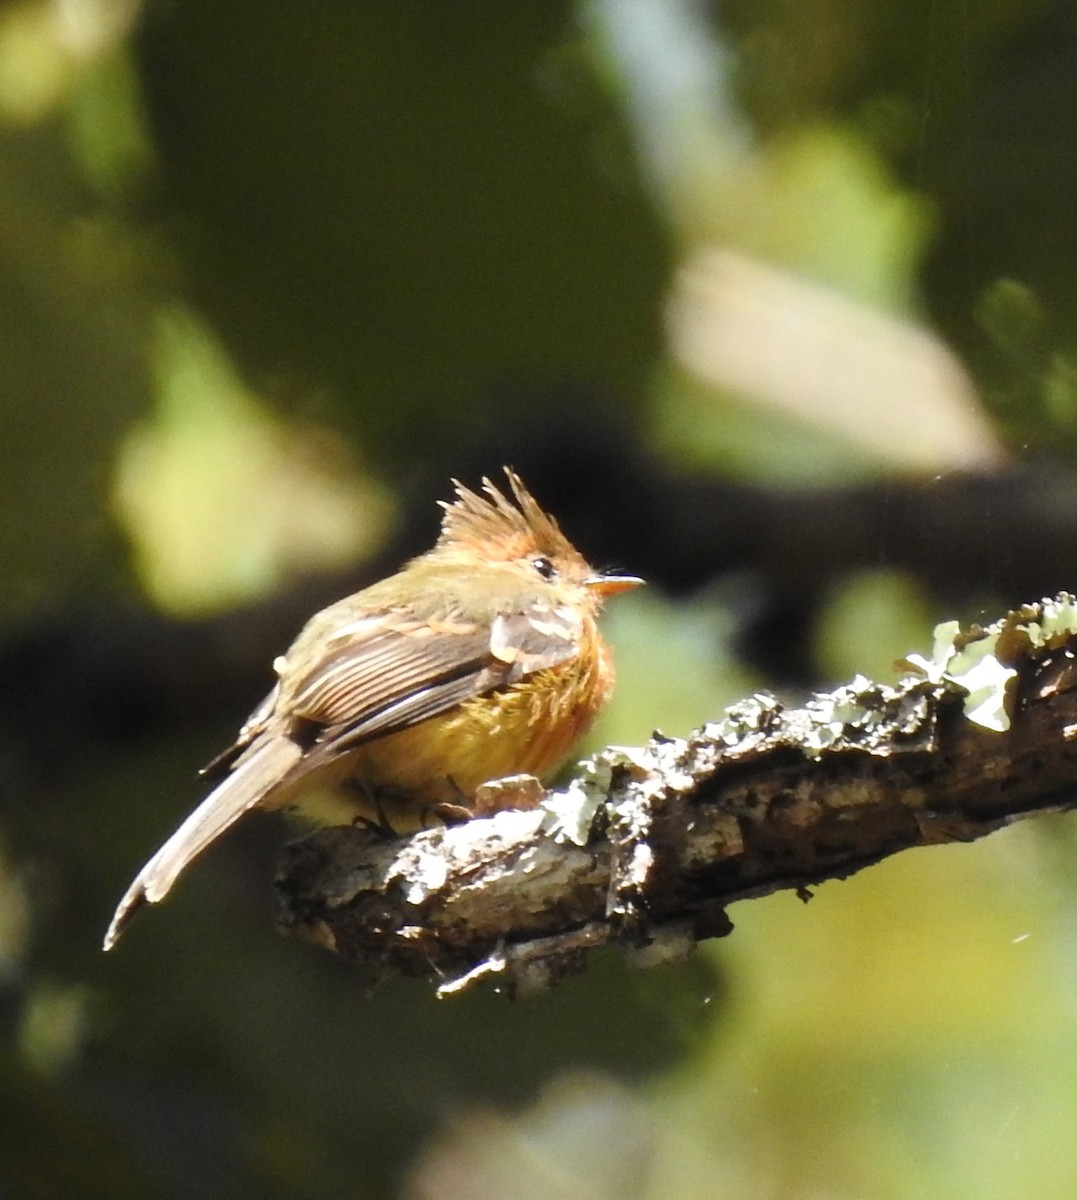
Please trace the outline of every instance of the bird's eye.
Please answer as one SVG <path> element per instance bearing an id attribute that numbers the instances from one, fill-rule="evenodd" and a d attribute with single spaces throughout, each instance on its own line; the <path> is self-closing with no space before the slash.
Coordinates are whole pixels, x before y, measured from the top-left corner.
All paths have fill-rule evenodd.
<path id="1" fill-rule="evenodd" d="M 545 579 L 551 579 L 557 575 L 557 570 L 552 561 L 548 557 L 540 556 L 531 560 L 532 567 Z"/>

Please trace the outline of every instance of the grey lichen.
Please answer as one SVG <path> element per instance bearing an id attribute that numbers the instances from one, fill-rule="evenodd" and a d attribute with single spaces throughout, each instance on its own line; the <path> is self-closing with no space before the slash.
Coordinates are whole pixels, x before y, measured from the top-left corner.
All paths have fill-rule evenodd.
<path id="1" fill-rule="evenodd" d="M 1035 651 L 1055 649 L 1077 633 L 1077 600 L 1067 591 L 1014 611 L 985 628 L 977 627 L 963 633 L 955 620 L 936 625 L 933 652 L 929 659 L 913 652 L 902 661 L 912 672 L 905 680 L 918 678 L 955 689 L 964 695 L 964 713 L 968 720 L 986 729 L 1003 732 L 1009 729 L 1012 715 L 1012 681 L 1018 673 L 1016 664 Z"/>

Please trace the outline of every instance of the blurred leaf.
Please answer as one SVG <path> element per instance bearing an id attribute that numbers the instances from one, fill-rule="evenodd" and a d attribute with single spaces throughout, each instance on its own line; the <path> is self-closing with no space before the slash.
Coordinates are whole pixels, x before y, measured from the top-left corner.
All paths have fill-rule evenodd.
<path id="1" fill-rule="evenodd" d="M 896 678 L 895 662 L 909 650 L 927 645 L 931 638 L 932 610 L 925 592 L 910 575 L 882 568 L 874 571 L 853 572 L 845 576 L 820 609 L 814 633 L 815 654 L 826 679 L 844 680 L 859 672 L 874 680 L 885 682 Z"/>
<path id="2" fill-rule="evenodd" d="M 687 375 L 660 395 L 656 408 L 660 437 L 680 457 L 697 464 L 730 466 L 734 455 L 754 448 L 753 475 L 829 483 L 884 469 L 923 472 L 949 469 L 980 470 L 999 464 L 1001 451 L 964 368 L 930 331 L 740 254 L 715 247 L 700 247 L 678 272 L 667 317 L 671 354 Z"/>
<path id="3" fill-rule="evenodd" d="M 726 705 L 752 689 L 752 679 L 737 659 L 730 644 L 737 630 L 730 612 L 719 595 L 705 595 L 689 600 L 674 600 L 644 590 L 619 599 L 603 617 L 603 631 L 614 650 L 618 688 L 588 741 L 595 745 L 639 745 L 656 729 L 670 736 L 682 736 L 720 713 Z"/>
<path id="4" fill-rule="evenodd" d="M 360 477 L 345 446 L 327 432 L 271 418 L 239 379 L 223 351 L 194 317 L 177 310 L 160 320 L 155 358 L 160 402 L 157 421 L 139 426 L 128 436 L 118 463 L 117 508 L 138 550 L 141 573 L 148 591 L 164 610 L 186 614 L 222 608 L 262 596 L 292 576 L 343 566 L 371 550 L 384 533 L 388 514 L 387 500 L 374 484 Z"/>
<path id="5" fill-rule="evenodd" d="M 562 1078 L 547 1087 L 540 1099 L 525 1111 L 510 1117 L 477 1112 L 458 1117 L 425 1154 L 402 1193 L 406 1200 L 632 1200 L 650 1194 L 651 1127 L 643 1106 L 626 1090 L 607 1080 L 577 1075 Z"/>
<path id="6" fill-rule="evenodd" d="M 1045 332 L 1046 316 L 1041 303 L 1031 288 L 1017 280 L 1002 278 L 990 285 L 981 296 L 976 309 L 977 319 L 992 339 L 1001 347 L 1013 353 L 1025 353 L 1042 341 Z"/>

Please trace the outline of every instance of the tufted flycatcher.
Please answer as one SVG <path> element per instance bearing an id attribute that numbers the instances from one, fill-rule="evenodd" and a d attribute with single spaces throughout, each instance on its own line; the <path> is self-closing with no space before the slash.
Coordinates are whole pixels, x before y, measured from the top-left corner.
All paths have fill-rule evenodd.
<path id="1" fill-rule="evenodd" d="M 594 572 L 525 488 L 515 471 L 505 468 L 511 496 L 484 478 L 481 495 L 454 481 L 455 499 L 445 503 L 441 532 L 433 549 L 407 563 L 398 573 L 329 606 L 308 621 L 287 653 L 273 662 L 278 683 L 241 729 L 235 743 L 204 770 L 205 777 L 222 780 L 143 867 L 120 902 L 103 942 L 106 951 L 114 945 L 137 908 L 163 899 L 190 862 L 250 809 L 292 806 L 306 792 L 333 790 L 344 795 L 353 816 L 391 817 L 393 829 L 420 827 L 429 812 L 468 816 L 484 783 L 512 774 L 547 775 L 562 763 L 610 695 L 613 675 L 609 652 L 598 632 L 596 618 L 604 598 L 642 583 L 635 577 Z"/>

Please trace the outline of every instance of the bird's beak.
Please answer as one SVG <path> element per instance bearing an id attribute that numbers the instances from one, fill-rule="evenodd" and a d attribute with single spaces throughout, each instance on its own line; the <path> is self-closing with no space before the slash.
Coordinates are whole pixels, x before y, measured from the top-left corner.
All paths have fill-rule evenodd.
<path id="1" fill-rule="evenodd" d="M 603 598 L 636 588 L 644 583 L 643 579 L 638 577 L 625 575 L 611 575 L 597 574 L 584 579 L 585 586 Z"/>

